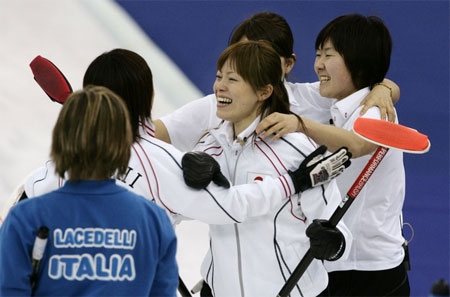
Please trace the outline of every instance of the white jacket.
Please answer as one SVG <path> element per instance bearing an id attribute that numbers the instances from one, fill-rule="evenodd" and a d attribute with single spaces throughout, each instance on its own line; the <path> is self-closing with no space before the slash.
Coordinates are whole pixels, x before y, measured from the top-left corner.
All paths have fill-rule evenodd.
<path id="1" fill-rule="evenodd" d="M 228 224 L 245 220 L 249 217 L 259 216 L 267 213 L 275 207 L 285 201 L 287 196 L 284 190 L 287 187 L 293 187 L 291 178 L 287 175 L 262 182 L 225 189 L 212 183 L 204 190 L 196 190 L 189 187 L 185 184 L 181 167 L 181 159 L 183 154 L 172 146 L 155 138 L 153 123 L 141 124 L 140 131 L 141 139 L 133 144 L 128 172 L 124 178 L 115 180 L 117 184 L 125 187 L 132 191 L 153 201 L 170 212 L 173 224 L 184 218 L 196 219 L 211 224 Z M 25 180 L 25 191 L 28 197 L 33 197 L 44 194 L 61 187 L 64 181 L 55 175 L 54 164 L 49 160 L 44 167 L 38 169 Z"/>
<path id="2" fill-rule="evenodd" d="M 405 172 L 403 162 L 403 154 L 400 150 L 390 149 L 354 201 L 342 219 L 353 234 L 353 244 L 348 258 L 328 263 L 327 267 L 329 271 L 352 270 L 369 271 L 390 269 L 396 267 L 404 260 L 404 250 L 402 246 L 405 240 L 402 235 L 402 209 L 405 197 Z M 369 94 L 369 88 L 364 88 L 337 102 L 331 107 L 331 115 L 336 126 L 347 130 L 351 130 L 356 119 L 360 117 L 361 101 Z M 352 160 L 351 166 L 335 179 L 343 197 L 359 175 L 373 154 L 369 154 Z M 372 107 L 362 117 L 366 118 L 381 119 L 380 108 Z"/>
<path id="3" fill-rule="evenodd" d="M 311 189 L 297 196 L 291 186 L 284 188 L 290 199 L 280 203 L 278 207 L 267 214 L 252 218 L 244 222 L 227 225 L 210 225 L 210 249 L 202 265 L 202 275 L 212 289 L 214 296 L 219 297 L 239 296 L 252 297 L 276 296 L 309 247 L 309 240 L 305 233 L 306 227 L 316 218 L 328 219 L 341 201 L 340 194 L 335 182 L 333 181 L 323 186 Z M 289 134 L 274 142 L 263 140 L 255 136 L 253 132 L 259 122 L 258 118 L 233 141 L 232 123 L 224 122 L 216 129 L 209 131 L 196 146 L 194 150 L 207 152 L 219 162 L 223 173 L 235 186 L 259 180 L 265 180 L 269 176 L 275 178 L 297 168 L 307 155 L 314 151 L 316 147 L 312 143 L 305 135 L 298 133 Z M 292 292 L 291 296 L 315 296 L 326 288 L 328 281 L 327 273 L 321 261 L 314 260 Z M 344 225 L 340 226 L 348 243 L 346 250 L 351 247 L 351 237 Z"/>

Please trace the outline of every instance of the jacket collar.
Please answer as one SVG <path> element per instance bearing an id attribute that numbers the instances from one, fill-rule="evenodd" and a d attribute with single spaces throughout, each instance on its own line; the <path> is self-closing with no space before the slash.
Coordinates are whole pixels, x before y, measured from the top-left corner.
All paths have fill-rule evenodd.
<path id="1" fill-rule="evenodd" d="M 331 107 L 331 114 L 334 124 L 338 127 L 342 127 L 344 123 L 348 120 L 353 113 L 359 106 L 361 102 L 370 92 L 369 88 L 364 88 L 344 98 L 333 103 Z"/>
<path id="2" fill-rule="evenodd" d="M 149 138 L 147 137 L 155 138 L 155 127 L 152 121 L 151 120 L 147 120 L 144 122 L 139 121 L 139 135 L 143 138 Z"/>
<path id="3" fill-rule="evenodd" d="M 249 143 L 256 132 L 255 133 L 256 128 L 260 121 L 260 116 L 258 116 L 249 126 L 235 137 L 234 136 L 234 132 L 233 123 L 228 121 L 224 121 L 218 129 L 214 129 L 209 132 L 214 136 L 221 142 L 225 142 L 229 146 L 233 147 L 238 146 L 242 147 Z"/>
<path id="4" fill-rule="evenodd" d="M 116 186 L 114 179 L 108 179 L 104 180 L 82 180 L 74 182 L 66 181 L 63 187 L 61 187 L 58 191 L 64 192 L 79 193 L 99 194 L 106 193 L 115 193 L 122 190 L 122 188 Z"/>

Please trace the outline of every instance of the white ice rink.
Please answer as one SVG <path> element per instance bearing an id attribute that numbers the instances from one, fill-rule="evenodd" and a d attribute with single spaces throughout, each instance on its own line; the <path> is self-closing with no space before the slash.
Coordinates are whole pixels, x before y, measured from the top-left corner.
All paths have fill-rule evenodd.
<path id="1" fill-rule="evenodd" d="M 52 129 L 60 108 L 59 104 L 50 101 L 34 80 L 29 64 L 38 54 L 50 60 L 60 68 L 70 82 L 74 90 L 81 88 L 83 75 L 90 62 L 101 53 L 116 48 L 125 48 L 136 51 L 146 59 L 152 69 L 156 91 L 153 118 L 157 118 L 190 100 L 201 97 L 201 93 L 192 85 L 178 69 L 121 10 L 114 2 L 106 0 L 91 1 L 87 0 L 16 0 L 12 1 L 0 1 L 0 129 L 1 133 L 0 154 L 0 206 L 30 172 L 44 163 L 48 158 Z M 206 225 L 196 222 L 184 222 L 176 228 L 179 239 L 178 257 L 180 274 L 190 289 L 200 278 L 199 267 L 208 245 Z M 174 82 L 178 87 L 173 89 Z M 171 98 L 178 98 L 178 102 Z"/>

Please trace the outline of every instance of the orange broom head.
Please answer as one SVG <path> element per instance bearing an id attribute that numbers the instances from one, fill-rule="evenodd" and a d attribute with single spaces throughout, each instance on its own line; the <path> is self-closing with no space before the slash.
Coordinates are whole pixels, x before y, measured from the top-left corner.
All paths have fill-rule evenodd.
<path id="1" fill-rule="evenodd" d="M 413 153 L 424 153 L 428 151 L 431 144 L 427 136 L 414 129 L 398 124 L 382 120 L 366 118 L 358 118 L 355 122 L 353 128 L 354 132 L 361 137 L 366 140 L 381 146 L 403 150 L 403 151 Z"/>

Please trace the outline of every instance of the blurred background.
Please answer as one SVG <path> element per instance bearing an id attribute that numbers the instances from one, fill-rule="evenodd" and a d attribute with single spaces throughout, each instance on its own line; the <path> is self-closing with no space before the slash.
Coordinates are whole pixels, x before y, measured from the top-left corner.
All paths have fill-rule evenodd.
<path id="1" fill-rule="evenodd" d="M 405 227 L 405 238 L 411 239 L 410 248 L 412 269 L 409 274 L 412 296 L 426 296 L 433 282 L 440 278 L 449 279 L 449 82 L 449 1 L 443 1 L 192 1 L 72 0 L 16 0 L 0 2 L 0 129 L 2 139 L 0 143 L 0 206 L 29 173 L 48 158 L 51 131 L 61 106 L 50 101 L 33 79 L 29 64 L 37 54 L 47 58 L 59 67 L 75 89 L 81 88 L 83 74 L 90 62 L 101 53 L 119 47 L 134 50 L 146 59 L 154 74 L 156 95 L 153 117 L 157 118 L 192 100 L 211 93 L 216 71 L 216 59 L 226 47 L 232 30 L 237 24 L 254 13 L 262 11 L 272 11 L 284 16 L 291 26 L 295 38 L 294 49 L 298 59 L 289 80 L 299 82 L 309 82 L 317 80 L 313 70 L 315 37 L 323 26 L 339 15 L 350 13 L 380 16 L 389 28 L 393 39 L 393 50 L 388 77 L 401 87 L 400 101 L 396 106 L 400 123 L 416 129 L 429 136 L 432 144 L 430 152 L 424 155 L 404 154 L 407 183 L 404 218 L 413 228 Z M 177 227 L 180 245 L 178 255 L 181 276 L 190 288 L 200 279 L 199 266 L 207 247 L 207 226 L 196 222 L 186 222 Z"/>

